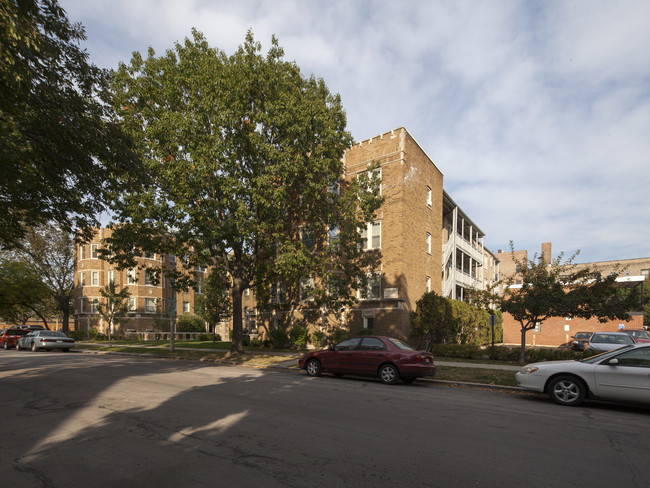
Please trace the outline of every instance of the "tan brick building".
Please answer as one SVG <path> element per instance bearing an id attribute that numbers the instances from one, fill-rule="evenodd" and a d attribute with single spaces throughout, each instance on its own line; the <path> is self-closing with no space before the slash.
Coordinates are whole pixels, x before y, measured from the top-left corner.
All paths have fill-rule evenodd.
<path id="1" fill-rule="evenodd" d="M 104 238 L 109 236 L 111 230 L 102 228 L 97 230 L 95 237 L 88 243 L 77 245 L 75 249 L 75 261 L 76 265 L 75 278 L 74 319 L 75 329 L 86 331 L 93 327 L 102 333 L 107 333 L 106 326 L 97 312 L 97 304 L 102 300 L 100 289 L 113 280 L 120 288 L 128 287 L 131 296 L 129 300 L 130 314 L 113 332 L 117 335 L 122 335 L 128 330 L 134 330 L 138 332 L 153 331 L 168 331 L 170 326 L 170 308 L 175 304 L 177 315 L 195 312 L 195 295 L 200 293 L 206 270 L 202 268 L 195 268 L 195 277 L 198 282 L 196 289 L 192 289 L 187 292 L 175 293 L 167 278 L 162 277 L 159 283 L 154 284 L 146 268 L 151 267 L 176 268 L 182 265 L 175 256 L 157 254 L 138 258 L 138 267 L 131 269 L 119 270 L 106 261 L 99 258 L 99 252 Z M 227 338 L 227 327 L 225 331 Z"/>

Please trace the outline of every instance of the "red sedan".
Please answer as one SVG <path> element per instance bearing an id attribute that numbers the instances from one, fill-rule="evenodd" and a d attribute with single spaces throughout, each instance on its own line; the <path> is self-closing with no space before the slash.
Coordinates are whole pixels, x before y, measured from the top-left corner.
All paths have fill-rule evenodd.
<path id="1" fill-rule="evenodd" d="M 360 336 L 345 340 L 325 350 L 310 352 L 303 355 L 299 361 L 299 366 L 306 371 L 309 376 L 318 376 L 323 372 L 330 372 L 338 376 L 345 374 L 377 376 L 383 384 L 395 384 L 401 378 L 404 383 L 411 383 L 418 377 L 435 375 L 434 357 L 430 352 L 418 351 L 402 341 L 394 338 L 379 336 Z"/>
<path id="2" fill-rule="evenodd" d="M 17 327 L 11 327 L 5 330 L 0 336 L 0 343 L 5 350 L 14 348 L 17 340 L 31 332 L 29 329 L 25 329 Z"/>

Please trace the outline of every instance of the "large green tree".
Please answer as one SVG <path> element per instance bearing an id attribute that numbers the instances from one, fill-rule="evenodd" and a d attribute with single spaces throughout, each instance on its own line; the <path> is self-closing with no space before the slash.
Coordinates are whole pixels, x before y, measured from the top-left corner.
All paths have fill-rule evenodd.
<path id="1" fill-rule="evenodd" d="M 130 145 L 117 124 L 111 121 L 111 107 L 104 101 L 110 73 L 89 63 L 87 52 L 79 46 L 86 38 L 81 24 L 70 22 L 56 0 L 0 0 L 0 174 L 0 248 L 12 247 L 22 240 L 26 228 L 54 221 L 67 228 L 88 230 L 89 224 L 97 225 L 96 217 L 105 207 L 106 192 L 127 179 L 125 175 L 138 173 L 135 163 L 130 156 Z"/>
<path id="2" fill-rule="evenodd" d="M 244 44 L 230 57 L 210 46 L 201 34 L 193 30 L 193 36 L 158 58 L 151 48 L 146 59 L 136 52 L 129 65 L 121 65 L 113 80 L 115 103 L 124 128 L 133 138 L 151 184 L 143 191 L 120 195 L 115 208 L 117 217 L 112 237 L 107 241 L 115 261 L 131 266 L 143 250 L 171 253 L 183 258 L 187 274 L 173 276 L 176 288 L 191 285 L 193 266 L 215 266 L 225 271 L 231 292 L 233 320 L 232 353 L 242 352 L 242 293 L 254 283 L 262 291 L 274 273 L 300 269 L 301 276 L 309 276 L 315 264 L 309 256 L 316 250 L 297 237 L 312 234 L 320 243 L 328 230 L 346 245 L 331 246 L 329 253 L 338 248 L 339 266 L 331 271 L 331 285 L 337 294 L 344 295 L 346 287 L 357 286 L 356 278 L 367 255 L 358 251 L 360 225 L 371 220 L 379 201 L 375 192 L 360 192 L 356 180 L 342 193 L 335 191 L 344 172 L 342 156 L 353 140 L 345 129 L 346 119 L 339 97 L 331 94 L 322 79 L 304 78 L 296 64 L 285 60 L 275 37 L 266 56 L 249 31 Z"/>
<path id="3" fill-rule="evenodd" d="M 28 263 L 38 272 L 41 280 L 48 289 L 55 306 L 62 319 L 62 328 L 66 333 L 69 329 L 69 318 L 73 311 L 74 281 L 74 243 L 73 234 L 54 224 L 48 224 L 33 228 L 26 228 L 24 237 L 13 250 L 5 253 Z"/>
<path id="4" fill-rule="evenodd" d="M 586 266 L 579 266 L 574 263 L 577 252 L 564 261 L 563 253 L 549 263 L 541 257 L 534 256 L 533 260 L 519 260 L 513 257 L 520 273 L 505 280 L 505 292 L 499 300 L 501 312 L 508 313 L 520 324 L 521 340 L 520 362 L 525 362 L 526 334 L 549 317 L 578 317 L 588 319 L 594 317 L 603 322 L 610 320 L 630 320 L 630 311 L 639 307 L 639 290 L 635 289 L 625 292 L 616 286 L 617 274 L 613 273 L 603 278 L 601 273 Z M 521 285 L 515 284 L 515 280 L 521 280 Z"/>
<path id="5" fill-rule="evenodd" d="M 24 324 L 30 317 L 37 316 L 42 320 L 45 328 L 49 328 L 47 321 L 54 309 L 50 291 L 41 279 L 39 272 L 28 262 L 2 258 L 0 262 L 0 318 L 9 324 Z"/>

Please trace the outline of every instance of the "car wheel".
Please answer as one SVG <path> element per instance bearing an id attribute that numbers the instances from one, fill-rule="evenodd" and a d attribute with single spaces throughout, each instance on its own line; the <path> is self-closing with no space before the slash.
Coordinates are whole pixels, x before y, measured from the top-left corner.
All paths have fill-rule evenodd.
<path id="1" fill-rule="evenodd" d="M 406 384 L 412 384 L 415 380 L 417 378 L 413 377 L 401 377 L 402 381 Z"/>
<path id="2" fill-rule="evenodd" d="M 70 350 L 69 348 L 65 348 L 61 350 L 64 352 L 69 352 Z"/>
<path id="3" fill-rule="evenodd" d="M 305 366 L 306 373 L 310 376 L 315 376 L 313 377 L 319 376 L 322 372 L 322 368 L 320 363 L 317 359 L 311 358 L 313 359 L 308 360 Z"/>
<path id="4" fill-rule="evenodd" d="M 31 351 L 36 352 L 39 350 L 39 349 L 34 342 L 32 342 L 31 347 Z"/>
<path id="5" fill-rule="evenodd" d="M 586 395 L 586 387 L 582 381 L 573 376 L 564 375 L 554 378 L 549 384 L 548 389 L 548 393 L 555 402 L 561 405 L 570 406 L 577 406 L 582 403 Z"/>
<path id="6" fill-rule="evenodd" d="M 394 365 L 390 364 L 386 364 L 381 367 L 379 371 L 379 378 L 382 383 L 391 385 L 397 383 L 399 379 L 399 373 L 397 369 Z"/>
<path id="7" fill-rule="evenodd" d="M 5 350 L 9 350 L 8 342 L 4 342 L 4 348 Z"/>

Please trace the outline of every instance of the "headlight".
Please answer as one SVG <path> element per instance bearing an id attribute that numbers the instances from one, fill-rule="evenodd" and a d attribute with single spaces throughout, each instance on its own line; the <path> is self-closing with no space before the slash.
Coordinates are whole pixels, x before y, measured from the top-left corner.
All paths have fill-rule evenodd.
<path id="1" fill-rule="evenodd" d="M 539 368 L 534 366 L 529 366 L 525 367 L 520 370 L 520 374 L 528 374 L 536 372 Z"/>

